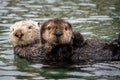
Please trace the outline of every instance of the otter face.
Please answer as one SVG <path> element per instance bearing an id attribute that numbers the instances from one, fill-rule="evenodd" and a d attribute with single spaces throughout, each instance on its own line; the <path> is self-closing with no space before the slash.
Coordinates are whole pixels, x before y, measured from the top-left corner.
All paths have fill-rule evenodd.
<path id="1" fill-rule="evenodd" d="M 72 29 L 72 28 L 71 24 L 61 19 L 53 19 L 49 20 L 44 23 L 43 24 L 41 27 L 41 31 L 40 29 L 41 34 L 41 38 L 43 43 L 47 43 L 53 45 L 70 44 L 69 43 L 71 42 L 73 34 Z"/>
<path id="2" fill-rule="evenodd" d="M 34 42 L 35 40 L 40 39 L 39 35 L 40 37 L 40 30 L 39 32 L 40 28 L 37 22 L 31 21 L 18 21 L 20 22 L 16 22 L 13 26 L 10 27 L 10 37 L 13 44 L 13 46 L 17 46 L 26 45 Z"/>

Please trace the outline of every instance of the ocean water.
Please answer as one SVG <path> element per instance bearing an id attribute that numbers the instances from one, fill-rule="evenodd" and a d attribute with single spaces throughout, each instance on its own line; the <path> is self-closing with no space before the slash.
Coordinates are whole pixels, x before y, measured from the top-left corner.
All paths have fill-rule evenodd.
<path id="1" fill-rule="evenodd" d="M 33 20 L 41 23 L 41 24 L 45 21 L 49 19 L 56 18 L 62 18 L 71 23 L 74 30 L 81 32 L 81 33 L 85 38 L 86 39 L 98 39 L 111 40 L 115 39 L 120 31 L 120 0 L 0 0 L 0 80 L 120 80 L 120 62 L 101 63 L 97 63 L 90 65 L 79 65 L 74 68 L 75 69 L 65 68 L 43 68 L 43 64 L 36 64 L 30 63 L 30 62 L 23 59 L 17 58 L 14 55 L 12 46 L 9 35 L 9 29 L 11 25 L 18 21 L 23 20 Z"/>

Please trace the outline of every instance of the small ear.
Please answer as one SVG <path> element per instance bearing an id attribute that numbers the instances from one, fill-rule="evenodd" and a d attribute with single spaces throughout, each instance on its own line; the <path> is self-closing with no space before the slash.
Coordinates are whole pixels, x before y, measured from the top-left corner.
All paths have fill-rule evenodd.
<path id="1" fill-rule="evenodd" d="M 68 26 L 72 29 L 72 25 L 68 22 L 66 22 Z"/>

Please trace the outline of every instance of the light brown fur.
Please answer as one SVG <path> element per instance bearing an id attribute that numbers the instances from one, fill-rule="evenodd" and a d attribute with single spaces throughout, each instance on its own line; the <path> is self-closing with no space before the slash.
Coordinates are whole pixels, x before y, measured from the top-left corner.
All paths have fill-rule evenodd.
<path id="1" fill-rule="evenodd" d="M 67 22 L 66 22 L 61 19 L 60 20 L 58 19 L 52 19 L 54 20 L 49 20 L 42 25 L 41 29 L 41 33 L 42 41 L 50 45 L 58 45 L 67 44 L 71 43 L 72 37 L 73 35 L 71 34 L 73 34 L 71 25 Z M 55 34 L 57 31 L 62 33 L 62 34 L 58 39 L 58 36 L 57 38 Z"/>
<path id="2" fill-rule="evenodd" d="M 69 65 L 73 63 L 72 59 L 73 51 L 72 44 L 74 36 L 73 34 L 72 27 L 70 23 L 62 19 L 54 18 L 56 19 L 51 19 L 47 21 L 42 24 L 40 32 L 41 32 L 41 37 L 42 45 L 45 45 L 45 47 L 48 46 L 49 51 L 50 52 L 46 53 L 46 63 L 52 65 Z"/>

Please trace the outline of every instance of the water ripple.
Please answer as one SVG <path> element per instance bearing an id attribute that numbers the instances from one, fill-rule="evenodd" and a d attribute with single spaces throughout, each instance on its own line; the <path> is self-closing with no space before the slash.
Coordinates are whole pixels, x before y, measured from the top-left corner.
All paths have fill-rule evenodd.
<path id="1" fill-rule="evenodd" d="M 108 0 L 107 2 L 104 0 L 70 0 L 72 1 L 66 0 L 0 0 L 0 51 L 0 80 L 38 80 L 42 79 L 63 80 L 110 80 L 119 80 L 120 78 L 120 63 L 115 64 L 107 63 L 102 63 L 90 65 L 81 65 L 77 66 L 77 70 L 72 70 L 61 68 L 63 69 L 56 69 L 42 68 L 45 66 L 41 64 L 33 64 L 28 62 L 28 61 L 21 59 L 15 57 L 14 54 L 11 42 L 10 41 L 9 33 L 9 29 L 12 24 L 17 21 L 24 20 L 34 20 L 40 22 L 41 24 L 45 21 L 54 18 L 62 18 L 66 20 L 72 24 L 73 29 L 79 31 L 85 38 L 86 39 L 103 39 L 112 40 L 116 38 L 118 33 L 120 32 L 120 14 L 119 16 L 120 8 L 119 6 L 120 0 Z"/>

